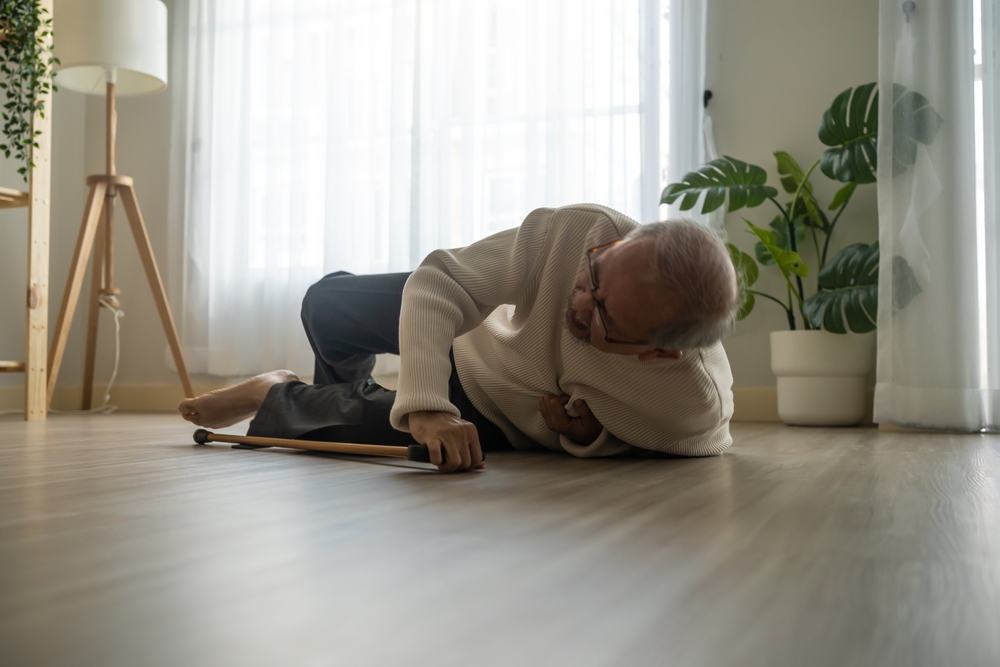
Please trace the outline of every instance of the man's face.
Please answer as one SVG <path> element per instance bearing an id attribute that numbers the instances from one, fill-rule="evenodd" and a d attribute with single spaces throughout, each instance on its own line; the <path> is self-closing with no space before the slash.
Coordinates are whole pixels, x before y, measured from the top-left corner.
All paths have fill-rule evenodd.
<path id="1" fill-rule="evenodd" d="M 574 337 L 587 341 L 596 349 L 613 354 L 636 355 L 641 359 L 669 357 L 676 358 L 680 356 L 679 352 L 659 350 L 648 343 L 634 343 L 607 342 L 606 337 L 619 341 L 647 341 L 654 330 L 663 325 L 672 308 L 669 296 L 651 280 L 646 269 L 650 264 L 652 249 L 642 240 L 633 240 L 606 247 L 593 253 L 591 258 L 596 286 L 592 285 L 587 264 L 578 276 L 565 315 L 566 326 Z M 598 302 L 603 303 L 603 312 L 599 314 Z"/>

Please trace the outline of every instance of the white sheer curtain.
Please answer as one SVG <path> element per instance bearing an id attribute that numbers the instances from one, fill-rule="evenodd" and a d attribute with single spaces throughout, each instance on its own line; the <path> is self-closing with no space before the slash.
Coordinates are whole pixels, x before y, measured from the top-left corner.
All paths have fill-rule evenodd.
<path id="1" fill-rule="evenodd" d="M 658 219 L 661 179 L 660 110 L 662 88 L 660 46 L 669 0 L 176 0 L 174 8 L 174 120 L 171 215 L 176 230 L 171 249 L 181 258 L 174 294 L 179 301 L 181 335 L 192 371 L 223 375 L 246 375 L 279 366 L 310 374 L 313 360 L 298 320 L 299 303 L 308 285 L 332 270 L 368 273 L 411 270 L 432 248 L 460 246 L 519 223 L 532 208 L 588 201 L 610 205 L 644 223 Z M 703 51 L 703 39 L 689 38 L 683 48 Z"/>
<path id="2" fill-rule="evenodd" d="M 878 363 L 875 410 L 875 421 L 915 426 L 972 430 L 996 429 L 1000 379 L 998 373 L 1000 342 L 997 260 L 998 250 L 996 202 L 998 172 L 996 168 L 1000 115 L 996 100 L 998 34 L 996 0 L 919 0 L 905 5 L 898 0 L 882 0 L 880 16 L 880 109 L 878 179 L 881 254 L 878 327 Z M 943 120 L 932 143 L 910 140 L 934 120 L 891 95 L 894 84 L 921 93 Z M 900 256 L 911 266 L 921 291 L 905 308 L 895 308 L 893 302 L 908 291 L 906 275 L 892 269 Z M 905 172 L 893 167 L 893 159 L 907 166 Z"/>
<path id="3" fill-rule="evenodd" d="M 704 44 L 707 16 L 707 0 L 677 0 L 669 6 L 669 38 L 670 56 L 669 61 L 670 79 L 667 123 L 669 138 L 669 160 L 666 165 L 667 183 L 680 182 L 685 174 L 698 168 L 708 159 L 702 129 L 706 120 L 704 100 L 706 65 Z M 689 212 L 681 213 L 679 201 L 669 206 L 669 215 L 691 217 Z"/>

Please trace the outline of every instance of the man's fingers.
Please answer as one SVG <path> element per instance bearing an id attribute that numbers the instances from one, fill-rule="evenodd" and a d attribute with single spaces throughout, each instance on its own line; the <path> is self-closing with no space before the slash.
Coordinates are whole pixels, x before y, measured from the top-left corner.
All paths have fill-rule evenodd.
<path id="1" fill-rule="evenodd" d="M 481 444 L 478 436 L 478 432 L 475 426 L 471 426 L 469 445 L 470 453 L 470 459 L 471 467 L 480 468 L 484 466 L 484 459 Z"/>
<path id="2" fill-rule="evenodd" d="M 461 457 L 459 470 L 467 470 L 473 467 L 482 467 L 483 459 L 481 446 L 478 436 L 478 431 L 472 423 L 466 423 L 461 432 L 464 438 L 458 442 L 459 446 L 459 453 Z"/>
<path id="3" fill-rule="evenodd" d="M 568 415 L 550 412 L 548 413 L 543 413 L 543 417 L 549 429 L 557 432 L 561 432 L 569 426 L 570 422 Z M 562 411 L 561 406 L 558 410 Z"/>
<path id="4" fill-rule="evenodd" d="M 603 431 L 603 426 L 591 411 L 585 400 L 579 399 L 573 402 L 573 408 L 579 416 L 571 418 L 566 409 L 570 399 L 569 395 L 563 394 L 557 396 L 550 393 L 539 397 L 539 411 L 548 428 L 552 431 L 566 436 L 579 443 L 590 444 Z"/>
<path id="5" fill-rule="evenodd" d="M 564 412 L 564 410 L 558 400 L 558 398 L 553 395 L 545 395 L 539 398 L 539 410 L 544 414 L 554 414 L 557 409 Z"/>
<path id="6" fill-rule="evenodd" d="M 553 428 L 553 422 L 550 404 L 550 397 L 546 396 L 542 396 L 539 400 L 539 411 L 547 426 L 551 429 Z"/>
<path id="7" fill-rule="evenodd" d="M 466 470 L 470 468 L 472 464 L 471 453 L 471 444 L 468 439 L 459 444 L 459 450 L 460 460 L 459 469 Z"/>
<path id="8" fill-rule="evenodd" d="M 584 400 L 581 399 L 574 402 L 574 406 L 579 414 L 582 422 L 587 428 L 591 428 L 598 427 L 603 428 L 598 419 L 594 415 Z"/>
<path id="9" fill-rule="evenodd" d="M 580 442 L 584 438 L 585 428 L 579 419 L 575 419 L 562 434 L 576 442 Z"/>
<path id="10" fill-rule="evenodd" d="M 445 454 L 446 460 L 438 466 L 440 471 L 445 472 L 453 472 L 459 468 L 461 464 L 461 460 L 460 448 L 453 438 L 448 438 L 441 444 Z"/>
<path id="11" fill-rule="evenodd" d="M 462 428 L 454 430 L 444 438 L 444 444 L 447 460 L 439 469 L 443 472 L 452 472 L 460 470 L 467 470 L 475 466 L 482 467 L 483 460 L 481 447 L 478 437 L 478 432 L 473 424 L 467 423 Z"/>
<path id="12" fill-rule="evenodd" d="M 553 395 L 545 395 L 540 398 L 539 405 L 540 412 L 548 428 L 556 432 L 562 432 L 569 425 L 570 419 L 563 406 L 562 397 L 557 397 Z"/>
<path id="13" fill-rule="evenodd" d="M 428 449 L 430 461 L 433 465 L 440 467 L 443 462 L 442 451 L 442 443 L 438 440 L 432 440 L 425 443 Z"/>
<path id="14" fill-rule="evenodd" d="M 428 411 L 416 411 L 408 414 L 408 420 L 414 439 L 427 446 L 430 460 L 441 472 L 453 472 L 457 470 L 466 470 L 472 467 L 482 467 L 484 460 L 476 426 L 449 413 Z"/>
<path id="15" fill-rule="evenodd" d="M 438 467 L 441 472 L 452 472 L 456 470 L 471 467 L 462 463 L 463 458 L 460 453 L 463 449 L 457 445 L 449 445 L 439 440 L 434 440 L 427 443 L 430 461 L 434 465 Z"/>

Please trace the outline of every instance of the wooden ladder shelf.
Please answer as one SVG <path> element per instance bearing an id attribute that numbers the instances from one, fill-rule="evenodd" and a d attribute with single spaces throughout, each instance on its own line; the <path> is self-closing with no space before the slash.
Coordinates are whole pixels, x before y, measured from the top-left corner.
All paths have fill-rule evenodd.
<path id="1" fill-rule="evenodd" d="M 27 268 L 25 361 L 0 361 L 0 372 L 19 372 L 25 374 L 25 420 L 45 420 L 47 414 L 48 352 L 48 305 L 50 195 L 51 173 L 51 139 L 52 93 L 44 93 L 41 98 L 47 113 L 43 116 L 36 114 L 32 123 L 36 145 L 31 152 L 31 161 L 34 165 L 28 169 L 28 192 L 0 187 L 0 208 L 28 207 L 27 225 L 28 229 Z M 52 16 L 53 0 L 39 0 L 38 5 Z M 51 49 L 51 35 L 45 37 L 45 49 Z"/>

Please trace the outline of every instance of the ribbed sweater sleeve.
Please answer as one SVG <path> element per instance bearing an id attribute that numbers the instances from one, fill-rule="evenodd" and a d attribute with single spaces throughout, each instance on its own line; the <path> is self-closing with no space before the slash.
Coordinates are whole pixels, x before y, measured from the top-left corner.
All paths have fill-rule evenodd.
<path id="1" fill-rule="evenodd" d="M 451 371 L 449 352 L 455 338 L 476 328 L 499 305 L 517 303 L 535 280 L 547 248 L 547 236 L 552 209 L 539 209 L 530 213 L 520 227 L 495 234 L 464 248 L 433 251 L 421 264 L 408 280 L 404 288 L 400 318 L 400 371 L 395 402 L 390 415 L 392 426 L 400 430 L 408 431 L 407 414 L 417 411 L 443 411 L 459 416 L 459 410 L 448 400 L 448 382 Z"/>
<path id="2" fill-rule="evenodd" d="M 565 451 L 576 457 L 582 458 L 605 457 L 633 453 L 636 448 L 618 439 L 605 428 L 595 440 L 586 446 L 572 440 L 564 435 L 560 435 L 560 444 Z"/>

